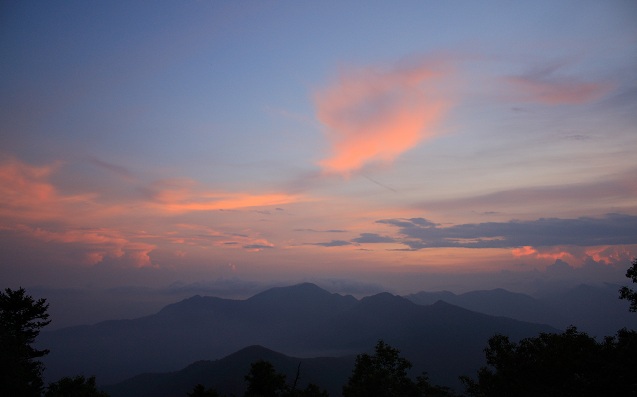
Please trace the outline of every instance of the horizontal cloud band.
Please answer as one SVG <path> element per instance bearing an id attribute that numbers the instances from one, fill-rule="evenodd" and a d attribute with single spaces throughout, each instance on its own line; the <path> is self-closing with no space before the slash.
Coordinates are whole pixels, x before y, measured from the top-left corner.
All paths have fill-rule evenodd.
<path id="1" fill-rule="evenodd" d="M 442 227 L 423 218 L 404 218 L 384 219 L 376 222 L 399 228 L 400 236 L 394 238 L 371 233 L 364 233 L 352 241 L 359 243 L 384 243 L 393 242 L 406 245 L 413 250 L 428 248 L 455 247 L 466 248 L 513 248 L 527 246 L 547 246 L 564 245 L 587 246 L 636 244 L 637 240 L 637 216 L 622 214 L 608 214 L 600 218 L 582 217 L 574 219 L 545 218 L 529 221 L 492 222 L 473 224 L 462 224 L 449 227 Z"/>

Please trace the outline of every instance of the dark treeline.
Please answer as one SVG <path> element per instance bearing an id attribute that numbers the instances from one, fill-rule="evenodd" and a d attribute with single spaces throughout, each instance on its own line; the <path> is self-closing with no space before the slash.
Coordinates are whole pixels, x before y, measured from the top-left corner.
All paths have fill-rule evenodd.
<path id="1" fill-rule="evenodd" d="M 572 326 L 562 333 L 544 333 L 515 342 L 505 335 L 495 335 L 488 340 L 485 350 L 486 365 L 479 369 L 474 377 L 461 376 L 465 395 L 472 397 L 529 396 L 637 396 L 637 331 L 622 329 L 600 341 Z M 44 366 L 38 359 L 48 354 L 48 350 L 37 350 L 33 345 L 42 328 L 50 323 L 46 299 L 32 299 L 22 287 L 16 290 L 8 288 L 0 292 L 0 396 L 42 397 L 108 397 L 97 388 L 95 377 L 65 377 L 45 387 L 42 378 Z M 357 356 L 352 372 L 342 390 L 343 397 L 428 397 L 461 396 L 449 388 L 432 384 L 426 373 L 410 378 L 411 362 L 400 355 L 399 350 L 379 339 L 372 354 L 363 353 Z M 244 378 L 246 386 L 244 397 L 327 397 L 328 393 L 318 385 L 310 383 L 304 389 L 297 386 L 302 373 L 301 362 L 294 379 L 289 380 L 268 361 L 260 360 L 252 363 L 249 372 Z M 197 384 L 183 394 L 192 397 L 223 397 L 211 386 Z M 630 311 L 637 311 L 637 292 L 624 286 L 619 292 L 620 298 L 630 301 Z M 637 257 L 625 275 L 637 284 Z"/>

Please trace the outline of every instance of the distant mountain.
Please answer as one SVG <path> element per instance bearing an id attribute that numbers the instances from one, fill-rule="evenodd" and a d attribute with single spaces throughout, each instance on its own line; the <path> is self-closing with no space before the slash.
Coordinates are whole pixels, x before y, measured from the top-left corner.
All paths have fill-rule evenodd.
<path id="1" fill-rule="evenodd" d="M 551 324 L 559 328 L 564 327 L 558 313 L 546 303 L 525 294 L 512 292 L 502 289 L 473 291 L 458 295 L 448 291 L 436 292 L 422 292 L 404 296 L 416 304 L 428 305 L 440 300 L 474 311 L 496 316 L 502 316 L 535 323 Z"/>
<path id="2" fill-rule="evenodd" d="M 457 295 L 449 291 L 433 292 L 422 292 L 404 296 L 416 304 L 429 305 L 440 300 L 474 311 L 496 316 L 502 316 L 535 323 L 548 324 L 560 329 L 573 325 L 593 336 L 601 337 L 614 334 L 621 328 L 637 329 L 637 316 L 629 312 L 627 303 L 618 299 L 618 285 L 606 284 L 597 286 L 581 285 L 562 291 L 553 291 L 534 297 L 519 293 L 515 293 L 500 289 L 469 292 Z"/>
<path id="3" fill-rule="evenodd" d="M 372 350 L 377 340 L 382 339 L 399 350 L 414 363 L 416 373 L 427 370 L 436 383 L 450 385 L 457 382 L 457 375 L 472 374 L 484 361 L 483 350 L 489 337 L 498 332 L 509 335 L 514 339 L 534 335 L 542 331 L 558 331 L 551 327 L 477 313 L 441 302 L 427 306 L 418 305 L 404 298 L 384 293 L 361 299 L 329 293 L 312 284 L 303 284 L 271 289 L 245 300 L 233 300 L 196 296 L 168 306 L 153 315 L 132 320 L 109 321 L 90 326 L 75 327 L 41 333 L 38 344 L 52 350 L 44 360 L 46 367 L 45 375 L 48 381 L 75 374 L 96 375 L 100 384 L 114 383 L 143 372 L 162 372 L 173 371 L 200 360 L 224 357 L 247 346 L 260 345 L 295 357 L 346 356 Z"/>
<path id="4" fill-rule="evenodd" d="M 624 300 L 620 300 L 618 291 L 620 286 L 615 284 L 591 285 L 583 284 L 564 291 L 554 292 L 540 296 L 538 300 L 551 308 L 558 313 L 561 323 L 555 323 L 561 326 L 574 325 L 581 330 L 599 338 L 606 336 L 613 335 L 621 328 L 637 329 L 637 315 L 628 311 L 629 304 Z"/>
<path id="5" fill-rule="evenodd" d="M 214 388 L 223 395 L 243 395 L 246 388 L 244 377 L 250 371 L 250 364 L 258 360 L 266 360 L 273 364 L 277 372 L 284 373 L 288 384 L 292 384 L 299 368 L 299 380 L 297 384 L 297 388 L 305 388 L 309 382 L 319 385 L 332 396 L 339 396 L 354 365 L 355 356 L 350 356 L 335 358 L 330 357 L 320 358 L 300 358 L 290 357 L 259 346 L 250 346 L 221 359 L 213 361 L 202 360 L 194 363 L 176 372 L 148 374 L 139 375 L 114 385 L 102 388 L 113 397 L 162 397 L 185 396 L 187 391 L 191 391 L 196 384 L 202 384 Z"/>

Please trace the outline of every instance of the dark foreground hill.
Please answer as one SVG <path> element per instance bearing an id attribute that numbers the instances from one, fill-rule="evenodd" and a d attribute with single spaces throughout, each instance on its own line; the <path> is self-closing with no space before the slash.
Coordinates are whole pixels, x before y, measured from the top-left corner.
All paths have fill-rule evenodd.
<path id="1" fill-rule="evenodd" d="M 355 356 L 348 356 L 336 358 L 329 357 L 315 358 L 302 358 L 290 357 L 259 346 L 250 346 L 221 359 L 212 361 L 204 360 L 196 362 L 176 372 L 148 374 L 139 375 L 114 385 L 102 388 L 113 397 L 163 397 L 184 396 L 197 384 L 215 388 L 221 395 L 244 395 L 246 384 L 244 378 L 250 369 L 250 364 L 259 360 L 270 361 L 278 372 L 285 374 L 287 383 L 292 384 L 299 369 L 298 388 L 303 389 L 311 382 L 328 391 L 331 396 L 339 396 L 354 365 Z"/>
<path id="2" fill-rule="evenodd" d="M 233 300 L 196 296 L 166 307 L 154 315 L 131 320 L 109 321 L 90 326 L 73 327 L 40 334 L 39 345 L 49 348 L 51 352 L 44 360 L 46 367 L 45 376 L 49 382 L 64 376 L 83 374 L 88 376 L 95 375 L 101 384 L 115 383 L 141 373 L 174 371 L 200 360 L 219 359 L 250 345 L 262 345 L 291 357 L 346 356 L 372 350 L 377 340 L 382 339 L 400 350 L 405 357 L 412 361 L 416 372 L 428 371 L 434 383 L 449 385 L 457 384 L 458 375 L 473 374 L 484 361 L 483 350 L 489 337 L 496 333 L 503 333 L 515 339 L 558 330 L 551 327 L 477 313 L 442 302 L 427 306 L 417 305 L 404 298 L 384 293 L 361 299 L 330 293 L 312 284 L 301 284 L 296 286 L 271 289 L 245 300 Z"/>

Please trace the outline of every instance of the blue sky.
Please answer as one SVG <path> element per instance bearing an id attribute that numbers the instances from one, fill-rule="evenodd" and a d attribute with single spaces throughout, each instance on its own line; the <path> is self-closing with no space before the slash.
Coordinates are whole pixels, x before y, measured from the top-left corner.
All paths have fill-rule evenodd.
<path id="1" fill-rule="evenodd" d="M 0 178 L 0 277 L 11 285 L 67 287 L 139 285 L 154 286 L 234 278 L 251 282 L 351 279 L 402 291 L 449 286 L 468 288 L 469 274 L 515 274 L 522 278 L 550 277 L 549 267 L 561 260 L 596 281 L 620 281 L 631 258 L 637 256 L 637 164 L 634 153 L 637 143 L 637 8 L 632 1 L 468 2 L 401 1 L 397 2 L 68 2 L 58 3 L 17 2 L 0 7 Z M 445 283 L 427 283 L 435 272 Z M 492 288 L 502 279 L 492 276 Z"/>

